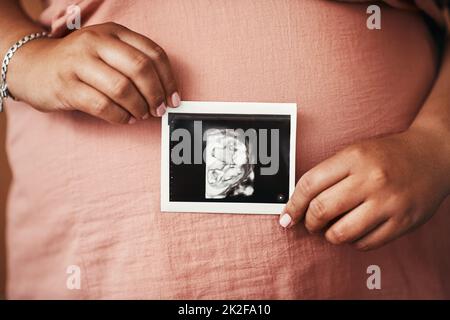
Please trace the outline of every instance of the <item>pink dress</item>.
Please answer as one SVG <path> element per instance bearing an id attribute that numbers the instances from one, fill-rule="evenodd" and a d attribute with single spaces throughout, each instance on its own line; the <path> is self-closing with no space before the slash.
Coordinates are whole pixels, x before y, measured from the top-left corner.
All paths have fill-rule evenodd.
<path id="1" fill-rule="evenodd" d="M 168 213 L 160 213 L 160 119 L 153 119 L 130 126 L 113 126 L 78 112 L 43 114 L 22 103 L 9 103 L 7 107 L 8 125 L 8 153 L 14 176 L 8 206 L 8 298 L 170 298 L 297 299 L 318 298 L 450 298 L 450 204 L 448 200 L 430 222 L 408 235 L 381 249 L 367 253 L 357 252 L 351 247 L 329 245 L 322 236 L 309 234 L 302 225 L 288 232 L 279 227 L 276 216 Z M 383 7 L 382 30 L 371 31 L 366 28 L 366 5 L 313 0 L 241 1 L 163 0 L 109 1 L 100 4 L 85 23 L 117 22 L 151 38 L 165 48 L 171 58 L 184 100 L 275 102 L 297 102 L 298 109 L 297 179 L 311 167 L 353 142 L 405 130 L 414 118 L 432 86 L 437 64 L 435 45 L 422 18 L 417 13 Z M 369 290 L 366 285 L 367 266 L 380 265 L 382 290 Z M 81 290 L 68 290 L 66 269 L 72 265 L 80 266 Z"/>

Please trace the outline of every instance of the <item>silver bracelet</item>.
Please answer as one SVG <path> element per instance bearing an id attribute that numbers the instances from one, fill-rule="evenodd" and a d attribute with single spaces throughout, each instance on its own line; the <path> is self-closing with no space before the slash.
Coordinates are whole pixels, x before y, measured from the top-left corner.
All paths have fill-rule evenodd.
<path id="1" fill-rule="evenodd" d="M 21 39 L 11 47 L 10 47 L 5 56 L 2 63 L 1 75 L 0 90 L 0 112 L 4 111 L 3 110 L 3 103 L 5 99 L 9 97 L 14 98 L 10 93 L 6 82 L 6 78 L 9 64 L 11 59 L 17 50 L 25 44 L 33 40 L 49 36 L 47 32 L 41 32 L 39 33 L 34 33 L 26 36 Z"/>

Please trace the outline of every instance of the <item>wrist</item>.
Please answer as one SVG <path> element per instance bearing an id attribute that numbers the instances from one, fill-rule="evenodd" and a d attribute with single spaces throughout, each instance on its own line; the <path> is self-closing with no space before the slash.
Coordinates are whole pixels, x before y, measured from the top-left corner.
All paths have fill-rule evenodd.
<path id="1" fill-rule="evenodd" d="M 404 132 L 411 147 L 411 149 L 421 157 L 427 160 L 430 170 L 430 177 L 434 177 L 437 184 L 442 190 L 445 196 L 450 194 L 450 144 L 447 142 L 450 141 L 450 131 L 439 127 L 422 123 L 413 125 L 405 132 Z"/>
<path id="2" fill-rule="evenodd" d="M 27 97 L 33 95 L 33 88 L 38 88 L 37 84 L 42 82 L 42 79 L 37 78 L 35 75 L 41 72 L 35 72 L 42 64 L 44 60 L 40 58 L 44 50 L 53 40 L 49 38 L 45 37 L 33 40 L 25 44 L 19 48 L 11 59 L 8 68 L 6 81 L 7 81 L 9 91 L 13 97 L 20 101 L 31 102 Z"/>
<path id="3" fill-rule="evenodd" d="M 41 26 L 30 22 L 22 25 L 16 26 L 9 29 L 12 31 L 1 35 L 0 48 L 0 54 L 2 59 L 10 47 L 15 44 L 18 40 L 29 34 L 36 33 L 44 32 L 46 30 Z"/>

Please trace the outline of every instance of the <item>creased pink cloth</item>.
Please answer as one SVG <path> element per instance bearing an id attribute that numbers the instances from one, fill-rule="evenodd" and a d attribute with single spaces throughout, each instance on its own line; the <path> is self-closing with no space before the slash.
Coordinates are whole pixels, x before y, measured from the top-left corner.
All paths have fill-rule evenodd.
<path id="1" fill-rule="evenodd" d="M 41 16 L 40 21 L 51 29 L 52 34 L 56 37 L 66 34 L 71 31 L 66 26 L 68 21 L 73 21 L 74 16 L 70 9 L 72 5 L 77 5 L 80 9 L 81 14 L 85 20 L 99 7 L 104 0 L 70 0 L 48 1 L 44 0 L 48 5 L 46 9 Z M 438 4 L 439 0 L 381 0 L 393 7 L 398 8 L 412 10 L 418 10 L 422 11 L 435 21 L 440 27 L 445 28 L 448 32 L 450 29 L 450 4 L 447 0 L 447 3 L 441 7 Z M 339 0 L 339 1 L 367 3 L 371 3 L 371 0 Z M 328 0 L 332 1 L 336 0 Z"/>
<path id="2" fill-rule="evenodd" d="M 350 247 L 329 245 L 320 235 L 310 235 L 303 226 L 287 231 L 279 227 L 276 216 L 160 213 L 160 119 L 152 119 L 130 126 L 113 126 L 78 112 L 41 114 L 23 103 L 9 102 L 7 107 L 8 125 L 7 147 L 14 178 L 8 205 L 8 298 L 146 298 L 277 299 L 332 298 L 450 298 L 450 204 L 448 200 L 430 222 L 413 233 L 381 249 L 365 254 Z M 101 4 L 85 24 L 115 21 L 153 39 L 169 53 L 184 100 L 297 102 L 298 108 L 297 180 L 307 170 L 349 144 L 368 138 L 401 131 L 407 128 L 419 110 L 431 87 L 436 73 L 437 57 L 434 43 L 421 17 L 415 12 L 383 7 L 383 30 L 371 31 L 366 28 L 366 5 L 313 0 L 239 1 L 166 0 L 108 1 Z M 369 290 L 365 284 L 369 265 L 379 265 L 382 273 L 381 290 Z M 66 269 L 72 265 L 80 266 L 81 290 L 68 290 Z"/>

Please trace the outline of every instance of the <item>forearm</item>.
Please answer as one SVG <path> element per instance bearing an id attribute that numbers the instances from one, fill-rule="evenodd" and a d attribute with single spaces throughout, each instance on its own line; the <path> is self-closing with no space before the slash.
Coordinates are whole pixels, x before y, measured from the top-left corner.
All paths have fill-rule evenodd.
<path id="1" fill-rule="evenodd" d="M 434 85 L 421 110 L 411 126 L 410 130 L 420 132 L 419 136 L 424 137 L 424 141 L 431 143 L 434 147 L 430 149 L 434 150 L 432 157 L 433 165 L 441 171 L 442 176 L 446 181 L 450 193 L 450 100 L 450 37 L 447 42 L 440 70 Z M 417 148 L 420 145 L 420 141 L 417 141 Z M 426 145 L 426 142 L 421 145 Z"/>
<path id="2" fill-rule="evenodd" d="M 0 10 L 1 14 L 0 25 L 0 54 L 2 58 L 9 48 L 22 37 L 28 34 L 38 32 L 43 30 L 43 27 L 32 21 L 22 9 L 19 0 L 0 0 Z"/>
<path id="3" fill-rule="evenodd" d="M 433 132 L 442 137 L 448 146 L 450 139 L 450 37 L 447 41 L 446 48 L 443 57 L 443 59 L 439 73 L 433 88 L 430 94 L 420 112 L 417 116 L 412 125 L 412 127 L 425 129 Z"/>

